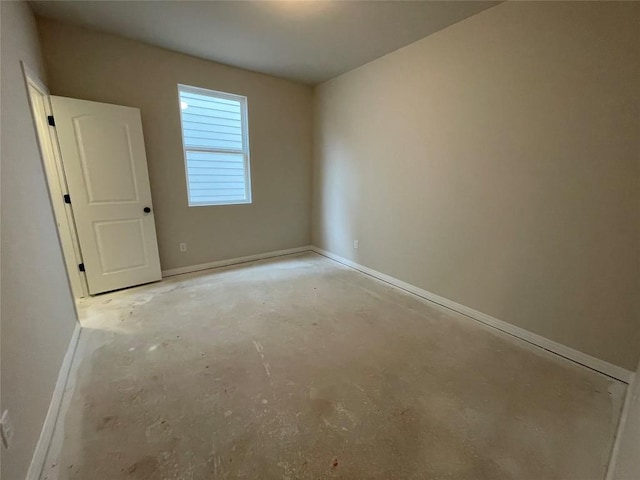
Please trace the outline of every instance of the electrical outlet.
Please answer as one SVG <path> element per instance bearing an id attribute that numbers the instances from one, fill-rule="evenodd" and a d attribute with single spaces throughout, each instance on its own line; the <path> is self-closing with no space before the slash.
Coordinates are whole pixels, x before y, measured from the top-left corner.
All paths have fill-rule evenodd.
<path id="1" fill-rule="evenodd" d="M 359 247 L 359 240 L 354 240 L 353 243 L 353 247 L 354 249 L 358 249 Z"/>
<path id="2" fill-rule="evenodd" d="M 13 437 L 15 432 L 14 427 L 9 416 L 8 410 L 5 410 L 2 415 L 0 422 L 0 434 L 2 441 L 5 448 L 9 448 L 10 442 Z"/>
<path id="3" fill-rule="evenodd" d="M 187 244 L 183 242 L 179 244 L 179 248 L 180 252 L 186 252 L 187 250 Z"/>

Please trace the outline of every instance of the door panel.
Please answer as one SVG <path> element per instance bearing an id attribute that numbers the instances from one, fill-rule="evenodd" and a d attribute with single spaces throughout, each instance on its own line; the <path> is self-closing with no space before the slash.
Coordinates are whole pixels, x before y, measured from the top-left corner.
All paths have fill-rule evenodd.
<path id="1" fill-rule="evenodd" d="M 138 109 L 55 96 L 51 98 L 64 168 L 76 222 L 76 226 L 90 293 L 93 294 L 159 280 L 161 275 L 153 211 L 145 213 L 143 208 L 152 206 L 140 113 Z"/>
<path id="2" fill-rule="evenodd" d="M 99 118 L 92 116 L 84 116 L 74 119 L 74 130 L 80 147 L 79 151 L 84 179 L 90 204 L 124 202 L 138 202 L 138 193 L 136 188 L 133 149 L 128 125 L 123 125 L 116 119 Z"/>
<path id="3" fill-rule="evenodd" d="M 141 219 L 122 219 L 124 220 L 94 223 L 95 235 L 98 245 L 101 266 L 104 273 L 114 273 L 130 268 L 142 267 L 148 264 L 147 254 L 145 248 L 144 230 Z"/>

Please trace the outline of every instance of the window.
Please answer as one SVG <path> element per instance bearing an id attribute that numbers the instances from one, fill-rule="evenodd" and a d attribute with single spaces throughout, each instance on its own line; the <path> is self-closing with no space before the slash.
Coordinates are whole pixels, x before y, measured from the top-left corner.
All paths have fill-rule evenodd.
<path id="1" fill-rule="evenodd" d="M 247 114 L 247 98 L 242 96 L 182 85 L 178 85 L 183 143 L 189 206 L 221 205 L 251 203 L 251 194 Z"/>

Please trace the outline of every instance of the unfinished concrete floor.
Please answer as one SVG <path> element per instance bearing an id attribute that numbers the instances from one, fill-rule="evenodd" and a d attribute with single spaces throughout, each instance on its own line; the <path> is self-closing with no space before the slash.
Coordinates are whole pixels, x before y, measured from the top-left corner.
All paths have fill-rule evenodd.
<path id="1" fill-rule="evenodd" d="M 349 479 L 603 479 L 625 388 L 622 384 L 314 254 L 309 253 L 174 277 L 159 283 L 93 298 L 80 304 L 83 328 L 70 382 L 42 479 L 315 479 L 331 477 Z"/>

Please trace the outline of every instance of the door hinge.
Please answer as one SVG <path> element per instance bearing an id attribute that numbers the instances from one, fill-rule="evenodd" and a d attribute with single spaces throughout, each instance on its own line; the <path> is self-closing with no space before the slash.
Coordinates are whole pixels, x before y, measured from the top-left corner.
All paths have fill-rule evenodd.
<path id="1" fill-rule="evenodd" d="M 64 194 L 64 203 L 69 204 L 71 204 L 71 199 L 69 194 Z"/>
<path id="2" fill-rule="evenodd" d="M 85 272 L 85 268 L 84 263 L 81 263 L 78 265 L 79 271 L 84 272 Z"/>
<path id="3" fill-rule="evenodd" d="M 48 124 L 55 127 L 56 126 L 54 116 L 50 115 L 48 117 L 47 115 Z"/>

